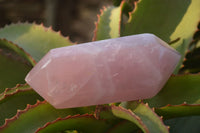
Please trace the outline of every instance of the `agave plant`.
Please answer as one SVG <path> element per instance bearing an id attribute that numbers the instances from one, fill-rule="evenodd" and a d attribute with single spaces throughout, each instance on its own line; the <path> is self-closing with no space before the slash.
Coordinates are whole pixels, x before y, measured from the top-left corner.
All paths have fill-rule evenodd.
<path id="1" fill-rule="evenodd" d="M 20 23 L 8 25 L 0 30 L 0 133 L 30 133 L 34 132 L 43 133 L 59 132 L 74 133 L 80 132 L 87 133 L 102 133 L 106 132 L 113 133 L 131 133 L 135 132 L 154 133 L 164 133 L 171 132 L 177 133 L 190 132 L 194 133 L 200 132 L 200 74 L 198 73 L 200 70 L 200 30 L 200 26 L 199 22 L 200 18 L 200 0 L 126 0 L 113 0 L 114 6 L 109 6 L 102 9 L 97 22 L 93 40 L 99 40 L 141 33 L 153 33 L 168 43 L 174 48 L 181 53 L 182 57 L 174 73 L 160 92 L 154 97 L 150 99 L 110 104 L 85 107 L 62 109 L 56 109 L 53 107 L 41 97 L 24 81 L 25 76 L 31 69 L 50 49 L 64 46 L 75 45 L 67 37 L 63 37 L 59 32 L 55 32 L 50 28 L 45 28 L 42 24 L 40 25 L 33 23 Z"/>

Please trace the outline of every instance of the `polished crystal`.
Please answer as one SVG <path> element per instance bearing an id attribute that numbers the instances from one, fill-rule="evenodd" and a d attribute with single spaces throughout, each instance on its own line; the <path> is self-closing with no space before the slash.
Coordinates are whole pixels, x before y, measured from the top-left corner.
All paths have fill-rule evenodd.
<path id="1" fill-rule="evenodd" d="M 45 99 L 56 108 L 65 108 L 85 106 L 103 104 L 115 102 L 127 101 L 150 98 L 156 95 L 164 85 L 174 70 L 180 58 L 180 54 L 163 41 L 154 35 L 150 34 L 139 34 L 130 36 L 87 43 L 53 49 L 47 53 L 31 71 L 26 78 L 26 82 Z"/>

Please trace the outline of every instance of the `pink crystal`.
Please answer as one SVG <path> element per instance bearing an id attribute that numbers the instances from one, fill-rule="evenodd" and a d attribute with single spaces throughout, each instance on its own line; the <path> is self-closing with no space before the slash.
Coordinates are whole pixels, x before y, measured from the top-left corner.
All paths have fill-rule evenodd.
<path id="1" fill-rule="evenodd" d="M 27 83 L 46 100 L 56 108 L 64 108 L 85 106 L 110 103 L 115 102 L 126 101 L 150 98 L 156 95 L 164 85 L 174 70 L 180 58 L 179 52 L 177 52 L 156 36 L 151 34 L 141 34 L 139 35 L 135 35 L 118 38 L 86 43 L 77 45 L 53 49 L 45 55 L 35 67 L 31 71 L 26 78 Z"/>

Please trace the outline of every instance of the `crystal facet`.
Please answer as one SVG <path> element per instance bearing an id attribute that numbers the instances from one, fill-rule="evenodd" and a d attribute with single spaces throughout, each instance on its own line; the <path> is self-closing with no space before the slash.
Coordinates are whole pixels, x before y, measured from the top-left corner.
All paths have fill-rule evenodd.
<path id="1" fill-rule="evenodd" d="M 126 101 L 150 98 L 157 94 L 164 85 L 174 70 L 180 58 L 180 54 L 163 41 L 154 35 L 150 34 L 139 34 L 130 36 L 87 43 L 65 47 L 53 49 L 46 54 L 27 76 L 25 81 L 46 100 L 56 108 L 65 108 L 85 106 L 110 103 L 115 102 Z"/>

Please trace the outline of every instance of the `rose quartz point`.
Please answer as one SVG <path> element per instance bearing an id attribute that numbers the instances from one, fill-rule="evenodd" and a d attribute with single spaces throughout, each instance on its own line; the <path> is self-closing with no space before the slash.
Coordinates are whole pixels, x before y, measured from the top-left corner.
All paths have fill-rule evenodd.
<path id="1" fill-rule="evenodd" d="M 150 34 L 138 34 L 140 35 L 135 35 L 118 38 L 86 43 L 77 45 L 53 49 L 46 54 L 40 61 L 30 72 L 25 79 L 28 84 L 46 100 L 56 108 L 67 108 L 85 106 L 103 104 L 115 102 L 127 101 L 150 98 L 156 95 L 164 85 L 174 70 L 180 58 L 180 54 L 163 41 L 154 35 Z"/>

